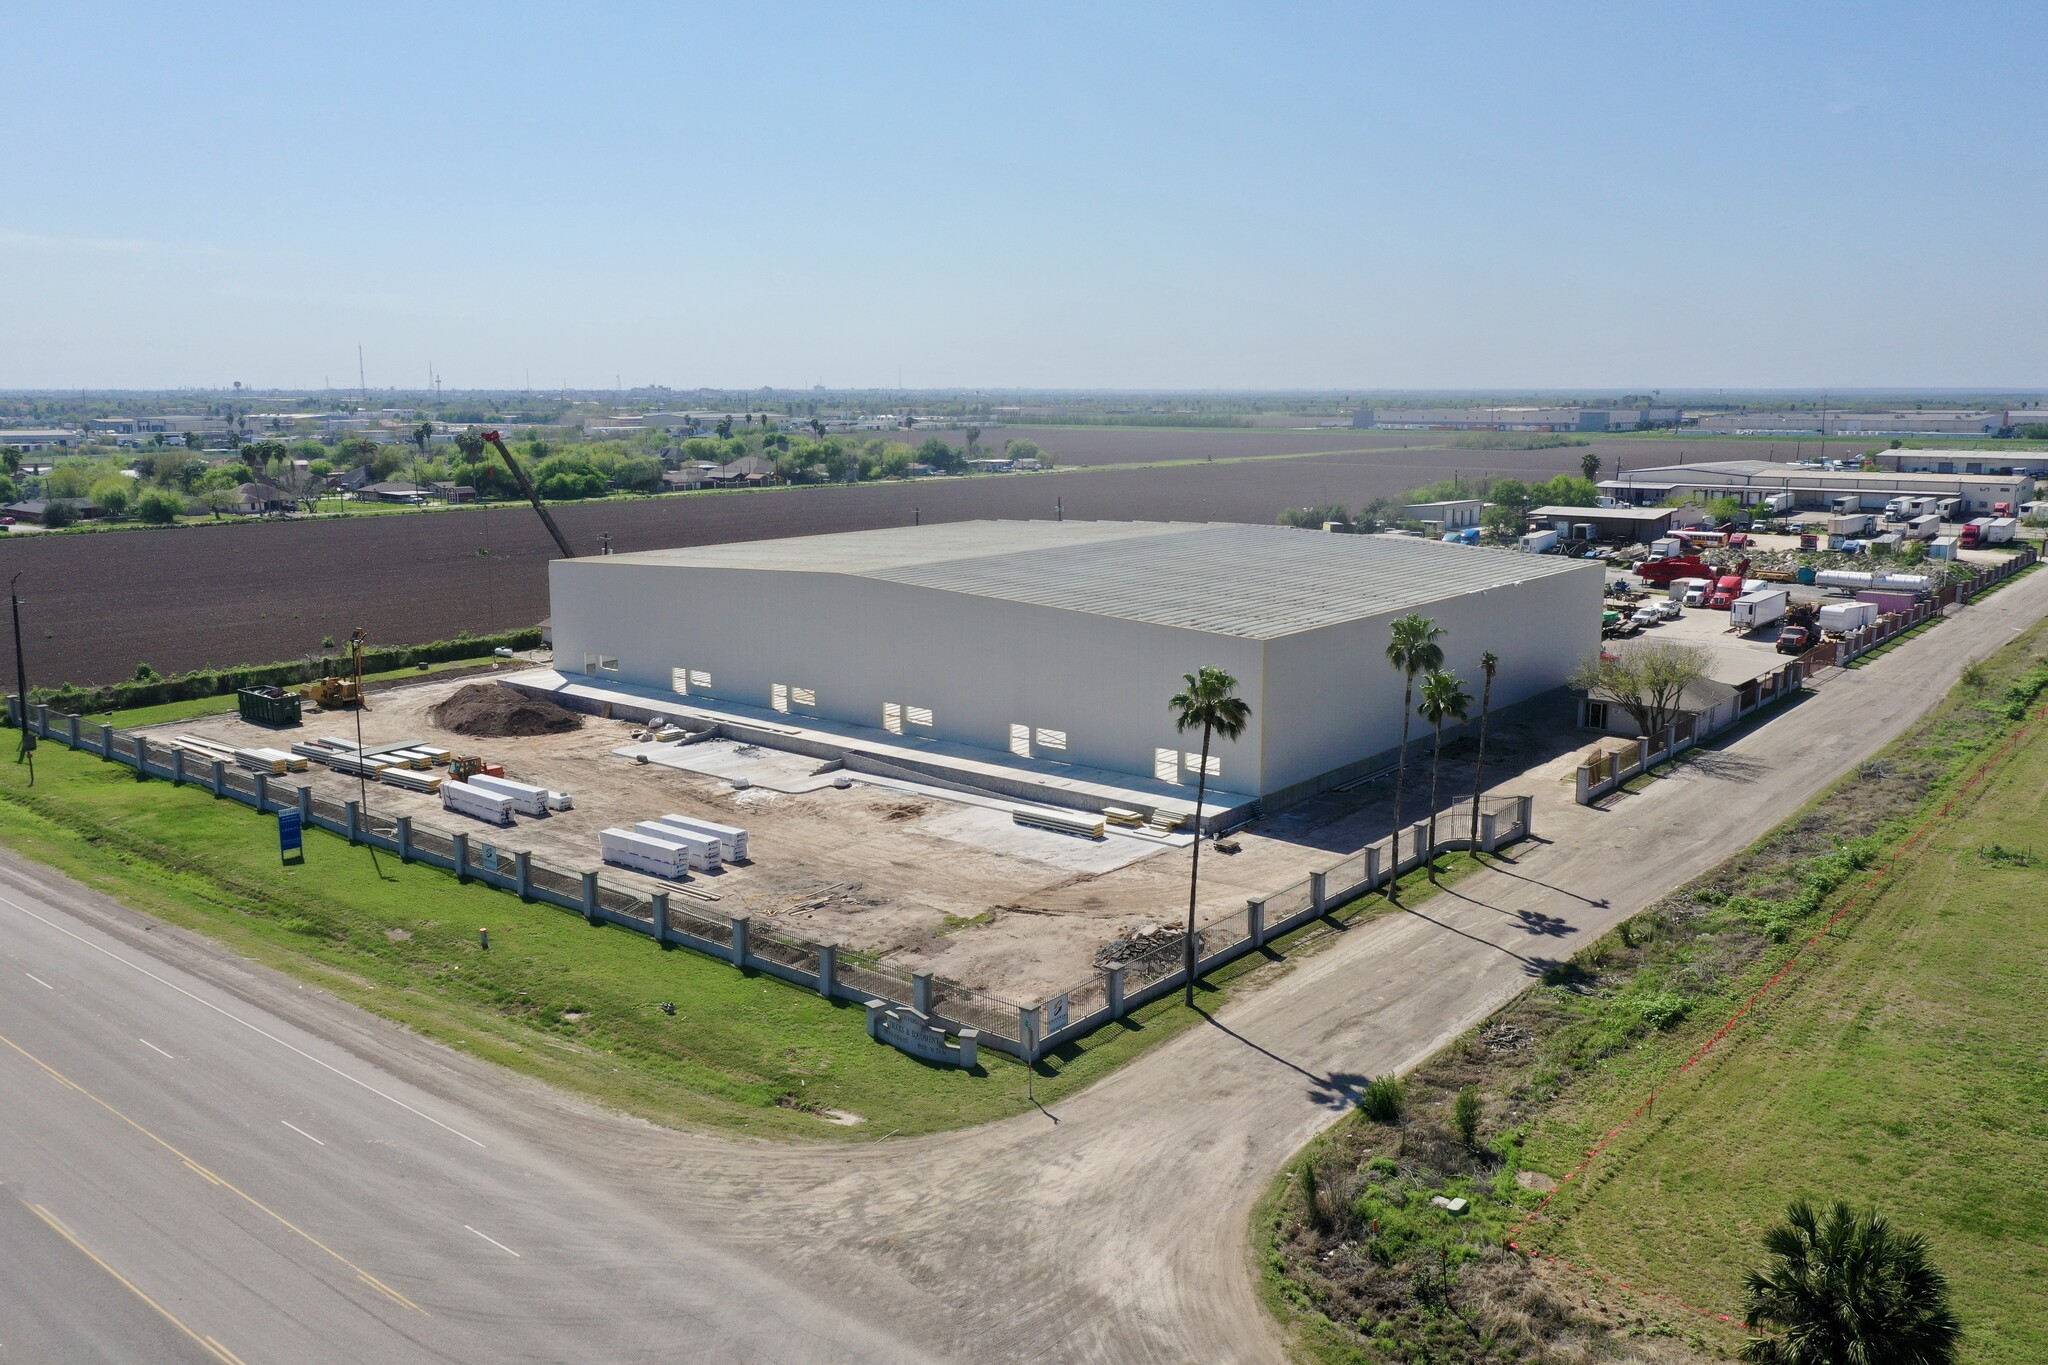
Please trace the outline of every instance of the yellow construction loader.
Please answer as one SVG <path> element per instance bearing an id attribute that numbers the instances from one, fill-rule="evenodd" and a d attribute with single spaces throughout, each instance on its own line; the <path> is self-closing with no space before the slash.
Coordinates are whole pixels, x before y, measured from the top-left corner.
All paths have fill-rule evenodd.
<path id="1" fill-rule="evenodd" d="M 368 709 L 363 688 L 363 679 L 366 633 L 362 628 L 357 628 L 350 637 L 348 650 L 352 676 L 329 675 L 316 680 L 302 690 L 301 697 L 324 709 L 344 709 L 358 706 Z"/>

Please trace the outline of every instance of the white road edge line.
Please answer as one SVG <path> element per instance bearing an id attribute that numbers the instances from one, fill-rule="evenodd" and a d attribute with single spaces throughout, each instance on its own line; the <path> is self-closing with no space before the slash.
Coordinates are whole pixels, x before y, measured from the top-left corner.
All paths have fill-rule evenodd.
<path id="1" fill-rule="evenodd" d="M 47 989 L 55 990 L 52 985 L 31 973 L 23 973 L 31 980 Z"/>
<path id="2" fill-rule="evenodd" d="M 158 982 L 212 1011 L 289 1050 L 307 1060 L 479 1148 L 485 1148 L 486 1144 L 421 1111 L 390 1094 L 344 1071 L 254 1024 L 108 949 L 4 896 L 0 896 L 0 902 L 133 970 Z"/>
<path id="3" fill-rule="evenodd" d="M 169 1059 L 175 1060 L 174 1056 L 163 1049 L 145 1039 L 137 1039 L 145 1046 Z"/>
<path id="4" fill-rule="evenodd" d="M 463 1225 L 467 1230 L 494 1246 L 517 1258 L 521 1258 L 519 1253 L 469 1225 Z"/>
<path id="5" fill-rule="evenodd" d="M 283 1125 L 299 1135 L 324 1147 L 326 1143 L 301 1129 L 287 1120 L 279 1120 Z"/>

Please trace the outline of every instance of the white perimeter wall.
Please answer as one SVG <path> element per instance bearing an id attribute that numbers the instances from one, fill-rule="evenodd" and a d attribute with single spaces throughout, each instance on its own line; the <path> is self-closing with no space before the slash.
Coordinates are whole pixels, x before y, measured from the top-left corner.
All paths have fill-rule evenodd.
<path id="1" fill-rule="evenodd" d="M 1261 793 L 1278 792 L 1376 754 L 1391 755 L 1400 743 L 1405 677 L 1384 658 L 1395 612 L 1269 641 L 1263 694 L 1267 704 Z M 1473 699 L 1472 716 L 1476 720 L 1484 681 L 1479 655 L 1490 649 L 1500 658 L 1491 703 L 1498 709 L 1564 685 L 1575 663 L 1598 649 L 1605 571 L 1588 563 L 1572 571 L 1451 598 L 1414 609 L 1440 626 L 1446 667 L 1460 675 Z M 1411 742 L 1429 731 L 1418 714 L 1412 720 Z M 1471 553 L 1517 553 L 1475 549 Z"/>
<path id="2" fill-rule="evenodd" d="M 581 673 L 586 652 L 617 658 L 620 671 L 597 677 L 668 691 L 676 666 L 709 673 L 708 697 L 768 709 L 775 682 L 815 691 L 815 707 L 791 706 L 791 718 L 808 715 L 881 729 L 885 702 L 931 709 L 935 727 L 905 726 L 904 735 L 949 740 L 1007 753 L 1012 723 L 1065 732 L 1065 753 L 1034 746 L 1033 756 L 1152 777 L 1156 749 L 1198 750 L 1200 736 L 1176 737 L 1166 705 L 1187 673 L 1207 664 L 1222 667 L 1240 679 L 1240 694 L 1262 715 L 1260 642 L 844 575 L 643 565 L 614 561 L 555 561 L 549 572 L 556 666 L 567 675 Z M 1260 765 L 1256 732 L 1218 749 L 1220 786 L 1254 793 Z"/>

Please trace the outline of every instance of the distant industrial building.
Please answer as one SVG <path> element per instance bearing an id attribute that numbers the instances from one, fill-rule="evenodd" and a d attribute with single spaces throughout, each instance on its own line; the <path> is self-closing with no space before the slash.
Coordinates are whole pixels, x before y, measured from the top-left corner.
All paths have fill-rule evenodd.
<path id="1" fill-rule="evenodd" d="M 1853 411 L 1815 410 L 1704 412 L 1692 423 L 1701 433 L 1713 434 L 1809 436 L 1899 436 L 1950 435 L 1990 436 L 2018 423 L 2046 418 L 2027 416 L 2032 410 L 1988 409 Z"/>
<path id="2" fill-rule="evenodd" d="M 81 433 L 75 430 L 60 428 L 0 428 L 0 448 L 12 447 L 25 452 L 64 448 L 77 444 L 81 439 Z"/>
<path id="3" fill-rule="evenodd" d="M 1670 529 L 1679 509 L 1667 507 L 1590 507 L 1547 505 L 1531 510 L 1530 519 L 1569 537 L 1574 526 L 1591 525 L 1597 538 L 1650 542 L 1663 535 Z"/>
<path id="4" fill-rule="evenodd" d="M 1242 738 L 1213 748 L 1208 770 L 1224 810 L 1255 798 L 1280 805 L 1392 763 L 1401 733 L 1402 677 L 1384 658 L 1392 620 L 1416 610 L 1441 626 L 1446 660 L 1477 692 L 1482 651 L 1499 656 L 1492 701 L 1499 708 L 1562 687 L 1573 665 L 1597 648 L 1604 575 L 1598 565 L 1407 537 L 1326 534 L 1280 527 L 1214 524 L 978 521 L 559 560 L 550 567 L 551 614 L 557 669 L 577 686 L 604 685 L 662 706 L 695 707 L 779 724 L 804 753 L 870 737 L 894 746 L 902 761 L 988 772 L 1126 784 L 1187 799 L 1196 783 L 1200 735 L 1175 733 L 1167 704 L 1187 674 L 1212 664 L 1233 674 L 1254 718 Z"/>
<path id="5" fill-rule="evenodd" d="M 1483 500 L 1474 498 L 1407 505 L 1404 510 L 1404 520 L 1418 522 L 1440 532 L 1476 526 L 1480 524 L 1485 505 Z"/>
<path id="6" fill-rule="evenodd" d="M 2002 450 L 1995 447 L 1973 449 L 1926 449 L 1879 452 L 1880 459 L 1894 464 L 1899 471 L 1947 474 L 2027 474 L 2038 478 L 2042 472 L 2048 471 L 2048 451 Z"/>
<path id="7" fill-rule="evenodd" d="M 1598 485 L 1601 491 L 1623 502 L 1638 505 L 1658 504 L 1677 498 L 1708 500 L 1732 496 L 1745 505 L 1754 505 L 1779 492 L 1791 492 L 1795 508 L 1823 508 L 1844 497 L 1855 496 L 1859 510 L 1880 508 L 1892 498 L 1906 495 L 1960 498 L 1968 513 L 1989 513 L 1999 501 L 2015 505 L 2032 497 L 2035 482 L 2029 475 L 1982 475 L 1887 471 L 1843 471 L 1765 461 L 1745 460 L 1656 467 L 1627 471 Z"/>
<path id="8" fill-rule="evenodd" d="M 1631 408 L 1583 408 L 1579 407 L 1503 406 L 1479 408 L 1423 408 L 1391 409 L 1357 408 L 1352 415 L 1352 427 L 1388 430 L 1485 430 L 1531 432 L 1592 432 L 1629 431 L 1676 424 L 1682 413 L 1677 407 Z"/>

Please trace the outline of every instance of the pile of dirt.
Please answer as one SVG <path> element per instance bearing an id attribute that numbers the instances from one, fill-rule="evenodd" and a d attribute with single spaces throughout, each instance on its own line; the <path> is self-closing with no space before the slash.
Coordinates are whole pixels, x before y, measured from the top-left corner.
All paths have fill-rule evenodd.
<path id="1" fill-rule="evenodd" d="M 559 733 L 581 728 L 582 717 L 547 700 L 535 698 L 495 683 L 467 684 L 430 710 L 434 723 L 457 734 L 481 737 L 520 737 Z"/>

